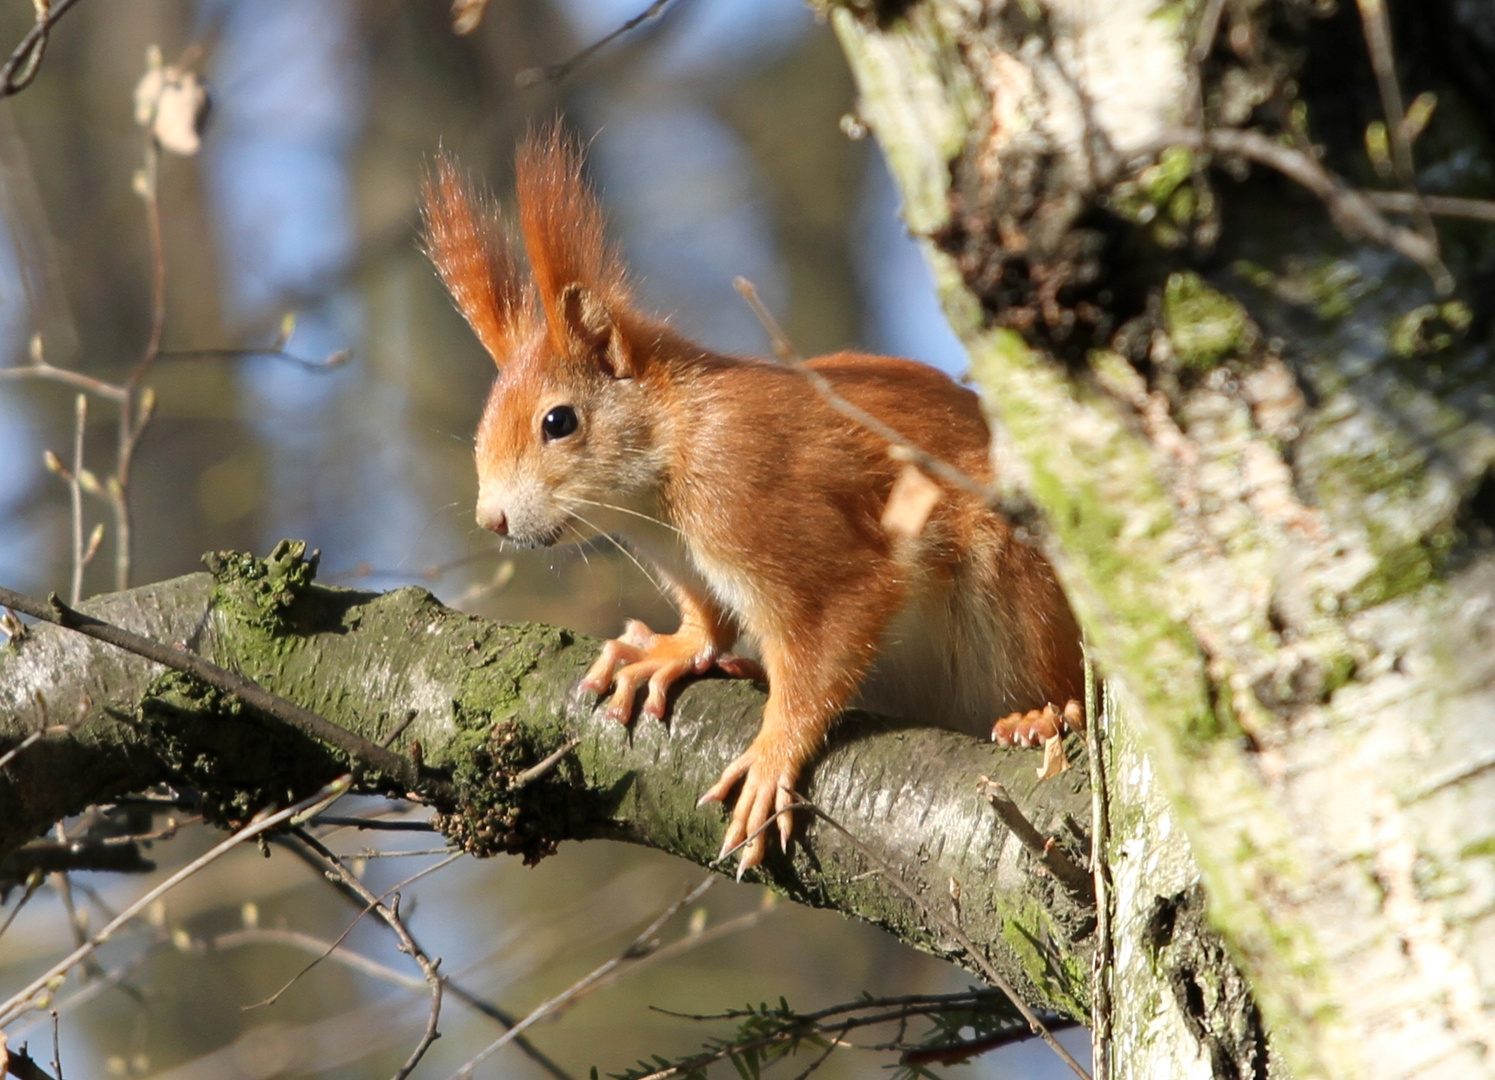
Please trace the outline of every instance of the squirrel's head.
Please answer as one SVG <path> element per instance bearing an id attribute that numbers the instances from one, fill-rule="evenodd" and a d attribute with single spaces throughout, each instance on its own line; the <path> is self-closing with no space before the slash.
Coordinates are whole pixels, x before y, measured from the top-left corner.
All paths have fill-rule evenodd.
<path id="1" fill-rule="evenodd" d="M 476 193 L 450 156 L 441 155 L 423 193 L 426 250 L 459 309 L 500 370 L 477 430 L 478 524 L 525 547 L 592 536 L 613 513 L 641 512 L 658 484 L 658 454 L 641 383 L 649 321 L 632 308 L 624 268 L 606 239 L 600 206 L 583 179 L 580 155 L 558 126 L 526 139 L 517 153 L 518 222 L 529 272 L 522 272 L 508 225 L 492 200 Z"/>

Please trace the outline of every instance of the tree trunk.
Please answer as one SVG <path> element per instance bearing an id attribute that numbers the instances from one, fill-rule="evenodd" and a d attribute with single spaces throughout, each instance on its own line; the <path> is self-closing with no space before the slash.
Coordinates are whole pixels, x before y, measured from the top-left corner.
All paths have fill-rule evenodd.
<path id="1" fill-rule="evenodd" d="M 1145 757 L 1113 762 L 1111 876 L 1133 911 L 1115 913 L 1114 1073 L 1186 1075 L 1150 1013 L 1164 989 L 1125 991 L 1126 953 L 1149 945 L 1133 920 L 1178 938 L 1176 916 L 1193 911 L 1188 869 L 1168 857 L 1167 818 L 1147 811 L 1152 780 L 1184 830 L 1208 895 L 1209 917 L 1248 976 L 1282 1062 L 1297 1076 L 1495 1076 L 1495 768 L 1495 574 L 1490 528 L 1495 411 L 1489 363 L 1488 232 L 1443 228 L 1441 253 L 1428 230 L 1391 221 L 1326 168 L 1371 175 L 1361 133 L 1381 108 L 1359 16 L 1379 27 L 1380 4 L 1346 5 L 1332 18 L 1306 4 L 926 0 L 829 9 L 860 88 L 859 119 L 882 143 L 999 436 L 997 452 L 1018 511 L 1027 498 L 1042 512 L 1044 538 L 1124 717 L 1117 742 L 1144 747 Z M 1440 109 L 1417 151 L 1432 162 L 1423 180 L 1453 194 L 1490 164 L 1487 9 L 1431 2 L 1405 12 L 1395 31 L 1420 50 L 1400 70 L 1439 93 Z M 1206 1071 L 1264 1075 L 1245 1002 L 1235 1031 L 1187 1022 Z M 1182 1000 L 1234 997 L 1230 963 L 1207 945 L 1190 964 L 1192 983 L 1165 978 Z M 1383 167 L 1409 178 L 1394 133 Z M 1441 294 L 1451 270 L 1465 300 Z"/>

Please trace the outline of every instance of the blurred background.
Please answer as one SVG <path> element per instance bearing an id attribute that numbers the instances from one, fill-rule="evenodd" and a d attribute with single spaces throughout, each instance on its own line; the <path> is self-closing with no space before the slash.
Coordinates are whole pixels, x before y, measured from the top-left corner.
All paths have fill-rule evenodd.
<path id="1" fill-rule="evenodd" d="M 635 568 L 602 546 L 508 555 L 474 525 L 471 438 L 493 370 L 418 252 L 416 189 L 435 149 L 444 145 L 502 196 L 510 190 L 513 147 L 529 126 L 560 115 L 589 148 L 589 167 L 645 302 L 718 350 L 765 353 L 765 334 L 730 282 L 749 277 L 805 355 L 852 345 L 915 357 L 958 375 L 965 367 L 872 140 L 855 140 L 854 91 L 834 38 L 801 0 L 678 0 L 560 80 L 524 75 L 564 61 L 644 9 L 644 0 L 497 0 L 472 36 L 454 36 L 445 4 L 367 0 L 84 0 L 55 29 L 37 81 L 0 109 L 0 367 L 28 363 L 28 342 L 38 333 L 46 360 L 116 384 L 128 377 L 149 339 L 152 265 L 144 202 L 135 189 L 147 146 L 131 100 L 150 46 L 202 73 L 214 102 L 200 152 L 158 163 L 167 309 L 162 355 L 146 375 L 159 403 L 133 462 L 134 584 L 193 572 L 207 549 L 266 551 L 281 537 L 303 538 L 323 552 L 321 580 L 378 589 L 420 583 L 449 603 L 492 618 L 542 620 L 605 636 L 630 614 L 667 628 L 673 615 Z M 300 861 L 243 850 L 190 881 L 104 950 L 92 978 L 68 980 L 59 1031 L 63 1065 L 70 1076 L 270 1077 L 388 1075 L 424 1026 L 427 993 L 324 961 L 272 1005 L 250 1009 L 298 972 L 311 955 L 238 930 L 278 928 L 331 940 L 348 924 L 350 908 Z M 620 1070 L 651 1054 L 682 1054 L 732 1026 L 692 1023 L 650 1009 L 707 1013 L 781 997 L 802 1011 L 871 994 L 953 991 L 971 979 L 835 915 L 766 904 L 763 889 L 720 882 L 682 919 L 745 927 L 611 985 L 530 1034 L 572 1076 Z M 468 987 L 520 1015 L 610 956 L 701 876 L 682 862 L 620 845 L 589 842 L 527 870 L 510 860 L 462 860 L 403 890 L 413 932 Z M 74 391 L 50 381 L 0 379 L 0 583 L 31 593 L 65 592 L 72 567 L 68 488 L 42 465 L 45 450 L 72 461 Z M 0 982 L 15 987 L 72 941 L 59 896 L 45 888 L 0 941 Z M 417 1075 L 445 1076 L 503 1030 L 448 999 L 438 1042 Z M 72 903 L 96 925 L 142 891 L 150 880 L 76 874 Z M 1050 1075 L 1049 1051 L 1024 1046 L 947 1073 L 991 1076 Z M 111 404 L 93 400 L 84 457 L 101 477 L 113 470 L 118 424 Z M 84 580 L 84 595 L 114 587 L 112 515 L 102 498 L 86 499 L 85 523 L 110 529 Z M 434 848 L 439 837 L 340 832 L 327 841 L 338 852 Z M 382 928 L 365 919 L 345 948 L 416 976 Z M 205 850 L 222 835 L 190 828 L 152 853 L 168 869 Z M 368 882 L 380 892 L 438 858 L 369 858 Z M 820 1074 L 849 1077 L 885 1067 L 887 1056 L 849 1049 L 831 1056 Z M 544 1076 L 531 1060 L 508 1048 L 478 1075 Z M 0 54 L 26 33 L 30 4 L 0 10 Z M 51 1022 L 45 1016 L 10 1035 L 50 1054 Z M 218 355 L 272 344 L 289 313 L 295 327 L 281 354 Z"/>

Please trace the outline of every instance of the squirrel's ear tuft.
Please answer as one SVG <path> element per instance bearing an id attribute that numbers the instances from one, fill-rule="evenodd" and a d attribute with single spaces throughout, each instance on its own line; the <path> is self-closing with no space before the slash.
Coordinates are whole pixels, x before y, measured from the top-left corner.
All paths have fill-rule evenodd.
<path id="1" fill-rule="evenodd" d="M 476 192 L 451 155 L 439 153 L 433 172 L 426 177 L 422 190 L 423 246 L 458 308 L 497 365 L 503 366 L 515 345 L 536 320 L 533 288 L 519 274 L 507 225 L 493 200 Z"/>
<path id="2" fill-rule="evenodd" d="M 543 307 L 551 344 L 560 351 L 575 340 L 571 330 L 584 327 L 571 318 L 588 305 L 614 323 L 630 304 L 625 270 L 607 238 L 601 208 L 583 176 L 582 154 L 558 123 L 529 135 L 518 151 L 516 166 L 520 227 L 539 301 Z"/>
<path id="3" fill-rule="evenodd" d="M 561 290 L 556 302 L 556 308 L 565 336 L 569 354 L 581 353 L 586 359 L 594 360 L 615 379 L 633 378 L 636 374 L 632 351 L 616 320 L 603 300 L 583 284 L 570 283 Z"/>

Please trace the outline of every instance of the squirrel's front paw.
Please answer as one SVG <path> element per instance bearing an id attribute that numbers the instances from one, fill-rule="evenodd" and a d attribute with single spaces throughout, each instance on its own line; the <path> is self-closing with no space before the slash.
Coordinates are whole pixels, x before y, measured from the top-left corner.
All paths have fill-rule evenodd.
<path id="1" fill-rule="evenodd" d="M 579 685 L 584 689 L 600 695 L 614 689 L 605 711 L 609 717 L 626 724 L 631 719 L 635 697 L 640 687 L 647 682 L 648 692 L 642 710 L 645 715 L 661 720 L 667 712 L 669 690 L 674 683 L 687 676 L 702 674 L 715 665 L 731 676 L 762 679 L 762 668 L 754 661 L 721 653 L 717 644 L 705 632 L 688 625 L 671 634 L 657 634 L 639 620 L 627 620 L 622 636 L 605 642 L 601 653 Z"/>
<path id="2" fill-rule="evenodd" d="M 1067 702 L 1062 711 L 1051 702 L 1041 709 L 1013 713 L 996 721 L 992 729 L 991 740 L 1002 745 L 1038 746 L 1068 730 L 1083 731 L 1085 727 L 1084 709 L 1079 701 L 1072 699 Z"/>
<path id="3" fill-rule="evenodd" d="M 601 653 L 581 682 L 582 688 L 598 694 L 614 689 L 606 709 L 608 716 L 626 724 L 631 718 L 636 695 L 640 687 L 647 684 L 648 690 L 643 709 L 644 714 L 661 720 L 666 713 L 669 689 L 684 676 L 705 672 L 717 658 L 716 648 L 702 636 L 683 631 L 672 634 L 657 634 L 641 621 L 628 619 L 622 636 L 605 642 Z"/>
<path id="4" fill-rule="evenodd" d="M 741 783 L 718 859 L 739 848 L 738 879 L 748 869 L 760 865 L 766 856 L 772 822 L 776 817 L 781 847 L 787 852 L 793 829 L 792 810 L 796 801 L 794 790 L 801 769 L 771 748 L 756 742 L 726 768 L 717 782 L 698 800 L 698 806 L 711 802 L 725 802 L 734 787 Z"/>

